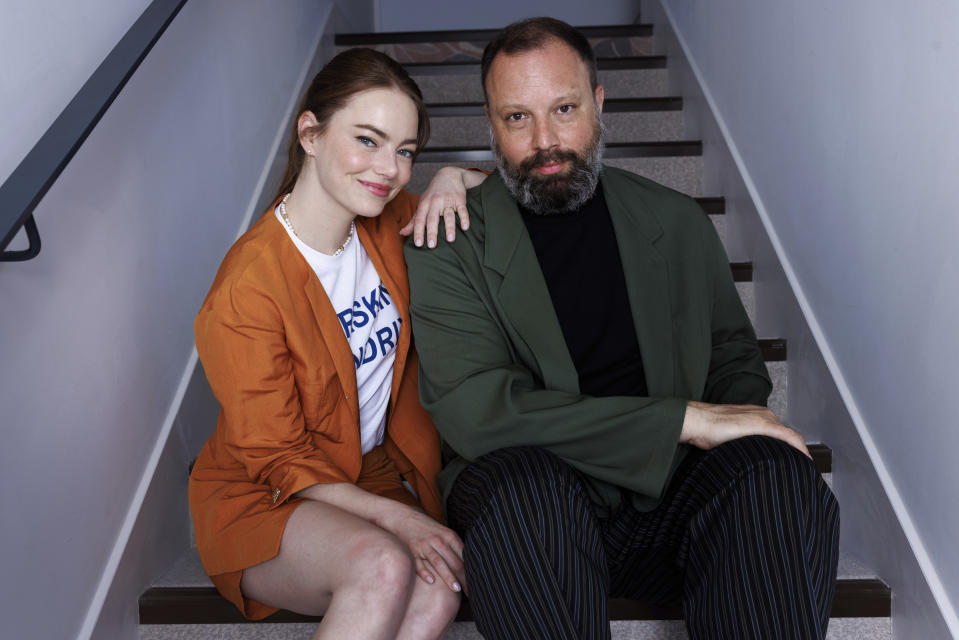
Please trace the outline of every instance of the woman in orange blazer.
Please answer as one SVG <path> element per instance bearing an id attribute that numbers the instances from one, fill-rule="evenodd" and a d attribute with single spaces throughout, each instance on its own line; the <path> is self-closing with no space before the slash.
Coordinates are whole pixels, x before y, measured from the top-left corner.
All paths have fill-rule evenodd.
<path id="1" fill-rule="evenodd" d="M 356 48 L 339 54 L 318 74 L 305 95 L 290 146 L 290 161 L 277 203 L 233 245 L 224 260 L 195 323 L 197 349 L 221 409 L 217 427 L 199 455 L 190 478 L 190 500 L 199 554 L 216 587 L 249 618 L 262 618 L 281 608 L 325 617 L 314 638 L 440 638 L 457 612 L 463 579 L 462 542 L 442 523 L 441 501 L 435 480 L 441 466 L 439 438 L 417 396 L 417 359 L 410 343 L 407 278 L 399 230 L 409 223 L 418 201 L 401 189 L 409 180 L 413 158 L 428 140 L 429 128 L 421 93 L 403 69 L 386 55 Z M 461 177 L 470 186 L 483 176 Z"/>

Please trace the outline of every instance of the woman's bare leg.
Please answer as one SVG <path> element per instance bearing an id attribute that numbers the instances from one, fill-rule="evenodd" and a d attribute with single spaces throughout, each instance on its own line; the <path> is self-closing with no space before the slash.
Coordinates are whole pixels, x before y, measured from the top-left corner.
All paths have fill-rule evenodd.
<path id="1" fill-rule="evenodd" d="M 436 580 L 432 585 L 416 577 L 408 606 L 397 635 L 397 640 L 434 640 L 441 638 L 454 620 L 460 606 L 460 594 L 452 591 L 442 580 Z"/>
<path id="2" fill-rule="evenodd" d="M 308 615 L 324 615 L 323 620 L 313 639 L 347 638 L 394 639 L 406 614 L 415 581 L 414 564 L 407 547 L 393 535 L 365 520 L 336 507 L 308 499 L 298 506 L 287 522 L 278 555 L 273 559 L 244 570 L 240 588 L 245 596 L 266 604 Z"/>

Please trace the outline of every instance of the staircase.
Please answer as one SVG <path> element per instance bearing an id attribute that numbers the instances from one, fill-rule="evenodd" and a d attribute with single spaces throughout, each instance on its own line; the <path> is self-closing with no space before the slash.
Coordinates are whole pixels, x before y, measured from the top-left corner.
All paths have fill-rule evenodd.
<path id="1" fill-rule="evenodd" d="M 611 165 L 628 169 L 695 197 L 724 239 L 726 203 L 722 194 L 702 193 L 702 142 L 685 138 L 684 98 L 668 94 L 669 80 L 666 58 L 653 55 L 653 28 L 647 25 L 582 28 L 592 43 L 598 59 L 599 81 L 607 89 L 603 115 L 609 132 L 605 161 Z M 409 189 L 420 193 L 436 169 L 449 164 L 493 169 L 494 165 L 482 103 L 483 97 L 479 79 L 479 57 L 493 30 L 447 32 L 343 34 L 336 37 L 337 47 L 369 46 L 382 50 L 404 64 L 421 88 L 429 106 L 433 134 L 428 148 L 419 155 Z M 281 611 L 264 622 L 249 623 L 212 588 L 193 547 L 162 579 L 140 597 L 140 639 L 252 638 L 310 638 L 318 619 Z M 830 640 L 892 640 L 890 589 L 855 558 L 855 550 L 842 549 L 840 554 L 839 579 L 828 636 Z M 678 640 L 687 638 L 680 608 L 653 607 L 626 600 L 610 600 L 613 638 L 623 640 L 653 639 Z M 759 341 L 774 384 L 769 406 L 787 422 L 786 390 L 789 378 L 786 341 L 770 336 Z M 732 256 L 731 269 L 748 314 L 753 317 L 752 265 L 746 256 Z M 464 602 L 457 621 L 446 637 L 451 640 L 479 639 L 468 602 Z M 810 447 L 819 469 L 829 482 L 833 459 L 829 447 L 819 443 Z"/>

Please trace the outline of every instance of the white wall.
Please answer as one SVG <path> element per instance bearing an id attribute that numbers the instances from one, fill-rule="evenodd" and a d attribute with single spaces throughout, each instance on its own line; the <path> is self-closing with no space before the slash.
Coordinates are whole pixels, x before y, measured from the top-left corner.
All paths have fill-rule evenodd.
<path id="1" fill-rule="evenodd" d="M 221 258 L 261 196 L 259 183 L 270 171 L 277 137 L 300 89 L 298 82 L 314 53 L 332 3 L 307 0 L 265 3 L 254 0 L 189 1 L 35 212 L 45 247 L 39 257 L 31 262 L 0 264 L 0 332 L 3 336 L 0 388 L 4 442 L 0 450 L 0 509 L 4 542 L 0 548 L 0 617 L 4 637 L 69 638 L 91 634 L 156 464 L 183 445 L 167 438 L 194 369 L 192 321 Z M 147 2 L 102 1 L 76 8 L 70 3 L 19 3 L 17 9 L 4 6 L 0 47 L 4 81 L 26 77 L 21 55 L 29 48 L 34 78 L 21 93 L 34 107 L 13 113 L 4 96 L 0 132 L 5 155 L 8 141 L 29 128 L 31 145 L 74 93 Z M 182 485 L 187 469 L 159 463 L 158 475 L 177 491 L 179 536 L 188 544 Z M 33 91 L 41 76 L 69 59 L 86 60 L 42 92 Z M 53 20 L 72 48 L 65 55 L 38 26 Z M 372 15 L 353 12 L 355 29 L 370 28 Z M 28 39 L 6 37 L 20 33 L 39 37 L 46 47 L 30 50 Z M 153 510 L 146 519 L 167 527 L 162 512 Z M 118 638 L 110 630 L 101 623 L 102 637 Z M 125 593 L 131 604 L 139 592 Z"/>
<path id="2" fill-rule="evenodd" d="M 954 459 L 959 442 L 956 415 L 951 403 L 959 349 L 953 337 L 959 309 L 959 265 L 954 248 L 959 232 L 953 183 L 959 170 L 959 136 L 955 122 L 959 111 L 959 47 L 954 28 L 959 22 L 959 5 L 944 0 L 913 4 L 858 0 L 783 4 L 749 0 L 719 4 L 703 0 L 663 0 L 741 163 L 754 197 L 824 355 L 826 368 L 832 373 L 874 468 L 861 473 L 878 475 L 952 634 L 959 634 L 955 608 L 959 593 L 959 512 L 954 508 L 959 477 Z M 884 563 L 892 574 L 901 559 L 890 558 Z M 868 529 L 869 522 L 854 522 L 854 529 Z M 797 400 L 790 390 L 791 413 Z"/>
<path id="3" fill-rule="evenodd" d="M 542 15 L 554 16 L 577 26 L 630 24 L 635 21 L 639 11 L 639 0 L 605 0 L 601 2 L 558 2 L 554 0 L 527 0 L 523 2 L 512 0 L 417 0 L 412 3 L 408 0 L 377 0 L 378 14 L 378 31 L 412 31 L 431 30 L 500 28 L 515 20 Z"/>

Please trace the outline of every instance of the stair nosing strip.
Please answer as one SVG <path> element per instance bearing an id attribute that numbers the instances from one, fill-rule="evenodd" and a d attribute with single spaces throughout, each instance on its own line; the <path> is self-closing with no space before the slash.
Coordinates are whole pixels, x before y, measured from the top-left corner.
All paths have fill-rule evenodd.
<path id="1" fill-rule="evenodd" d="M 732 272 L 734 281 L 739 283 L 752 282 L 753 270 L 752 262 L 730 262 L 730 268 Z"/>
<path id="2" fill-rule="evenodd" d="M 470 60 L 468 61 L 433 62 L 420 62 L 402 63 L 402 65 L 411 76 L 436 75 L 474 75 L 479 76 L 480 66 L 479 61 Z M 614 58 L 610 57 L 596 58 L 598 71 L 666 69 L 667 65 L 667 56 L 649 55 L 647 56 L 633 56 Z"/>
<path id="3" fill-rule="evenodd" d="M 787 361 L 787 344 L 785 339 L 779 338 L 760 338 L 758 341 L 765 362 Z"/>
<path id="4" fill-rule="evenodd" d="M 501 30 L 499 29 L 473 29 L 471 30 L 452 30 L 381 32 L 339 33 L 334 36 L 334 46 L 368 46 L 372 44 L 400 44 L 450 42 L 487 42 Z M 648 37 L 653 35 L 653 24 L 634 24 L 632 25 L 607 25 L 580 27 L 575 27 L 588 38 L 619 37 Z"/>
<path id="5" fill-rule="evenodd" d="M 712 215 L 724 215 L 726 212 L 726 202 L 725 197 L 695 197 L 694 199 L 707 214 Z"/>
<path id="6" fill-rule="evenodd" d="M 139 600 L 140 624 L 210 624 L 319 622 L 323 617 L 302 615 L 283 610 L 269 617 L 254 621 L 245 619 L 234 605 L 221 596 L 214 587 L 149 588 Z M 891 615 L 891 589 L 878 578 L 838 579 L 830 618 L 842 617 L 885 618 Z M 682 619 L 682 607 L 657 607 L 626 599 L 609 599 L 609 611 L 611 620 L 669 620 Z M 457 617 L 457 621 L 472 621 L 474 617 L 468 602 L 464 600 Z"/>

